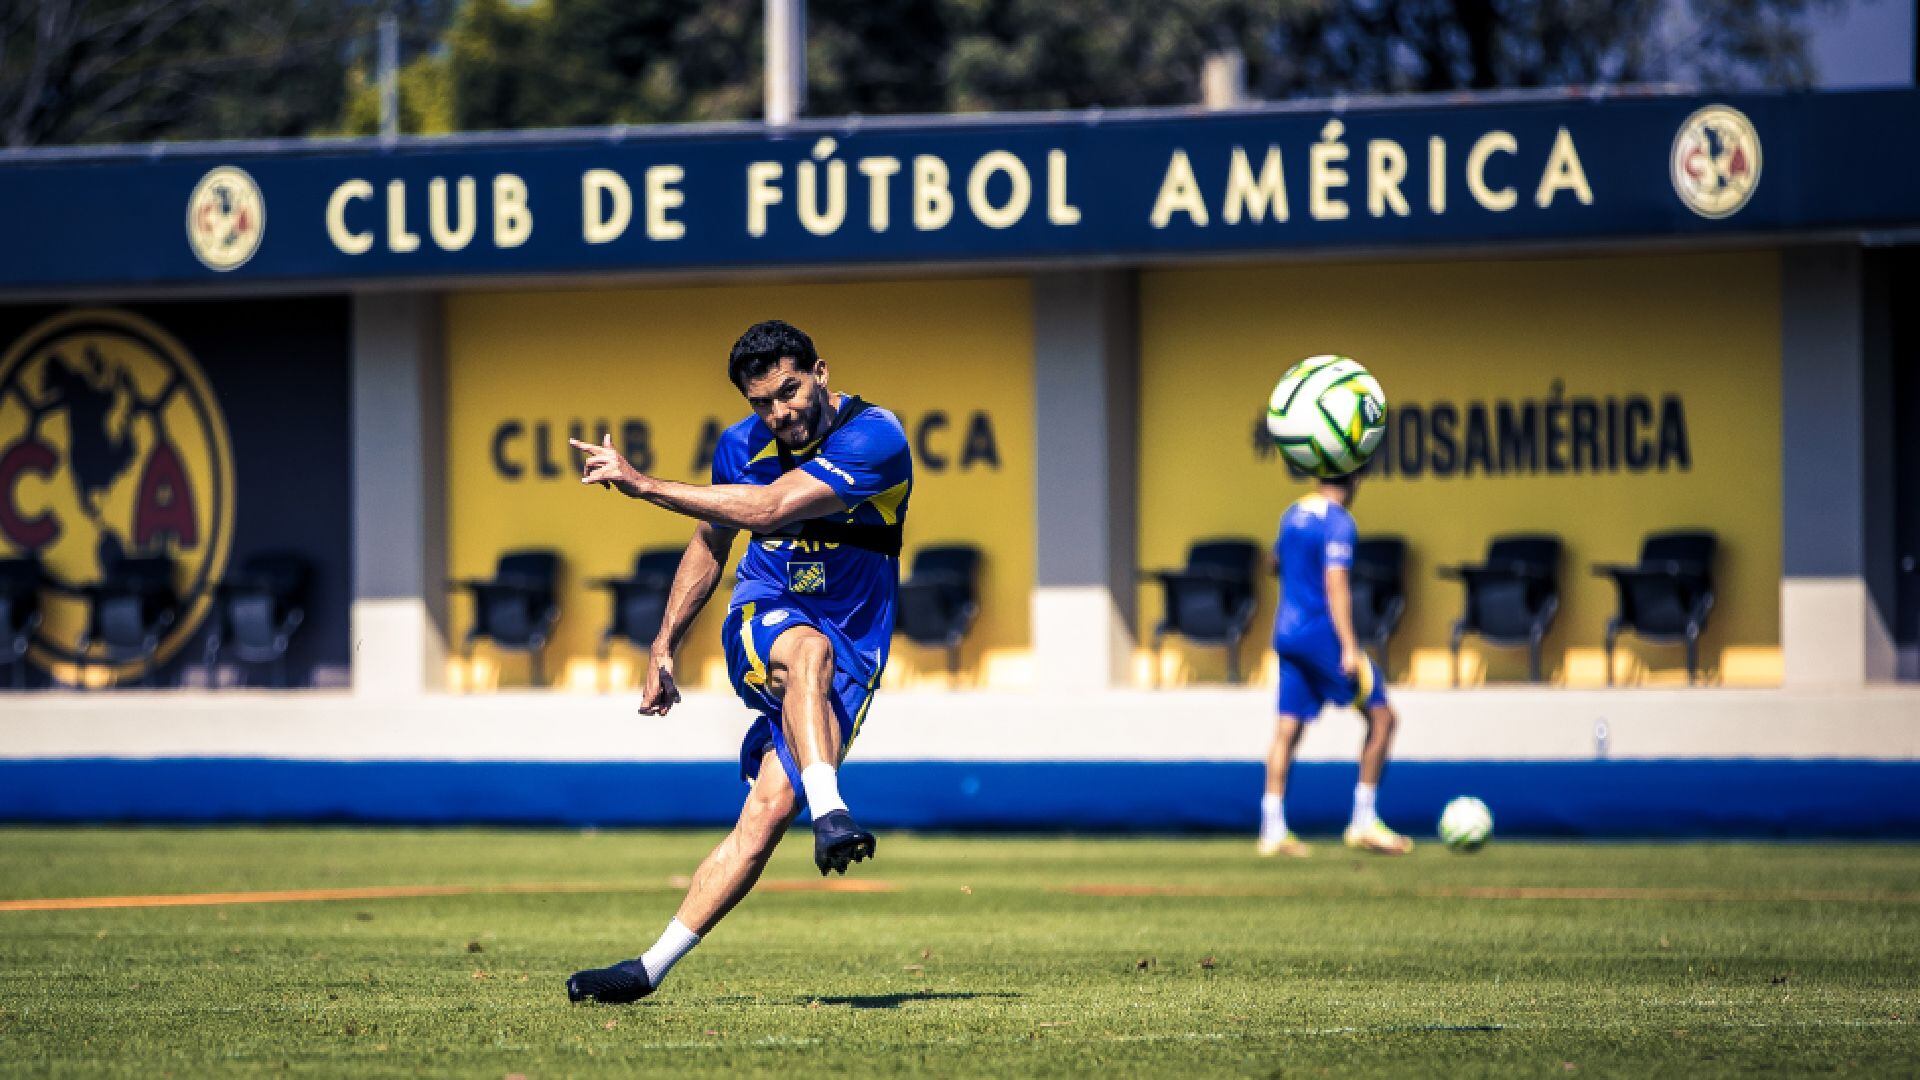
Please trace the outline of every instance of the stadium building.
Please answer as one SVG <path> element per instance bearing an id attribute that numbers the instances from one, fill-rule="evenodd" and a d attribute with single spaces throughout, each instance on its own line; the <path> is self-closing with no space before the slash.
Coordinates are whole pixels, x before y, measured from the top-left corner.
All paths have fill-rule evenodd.
<path id="1" fill-rule="evenodd" d="M 1259 566 L 1200 596 L 1181 583 L 1225 581 L 1247 548 L 1215 546 L 1212 572 L 1163 578 L 1204 541 L 1270 542 L 1281 510 L 1303 490 L 1263 433 L 1267 391 L 1295 359 L 1329 351 L 1360 358 L 1387 388 L 1390 426 L 1355 509 L 1363 536 L 1406 542 L 1380 598 L 1405 600 L 1381 652 L 1404 718 L 1382 813 L 1415 824 L 1460 792 L 1484 796 L 1510 831 L 1556 834 L 1920 835 L 1920 346 L 1920 148 L 1884 134 L 1920 130 L 1920 91 L 1364 100 L 1226 109 L 936 118 L 0 152 L 0 542 L 23 691 L 0 693 L 0 819 L 710 823 L 730 818 L 743 709 L 726 689 L 714 603 L 679 657 L 689 699 L 667 719 L 635 717 L 630 690 L 642 652 L 609 630 L 645 622 L 651 552 L 685 546 L 684 520 L 581 487 L 567 439 L 611 437 L 643 470 L 704 483 L 716 434 L 745 411 L 722 360 L 747 323 L 778 316 L 809 330 L 846 388 L 900 415 L 918 467 L 905 564 L 929 546 L 977 550 L 972 617 L 935 588 L 922 595 L 958 642 L 901 640 L 846 783 L 874 823 L 909 827 L 1251 828 L 1273 708 L 1272 576 Z M 1307 739 L 1292 817 L 1309 830 L 1341 821 L 1359 724 L 1333 713 Z M 1533 576 L 1472 575 L 1483 634 L 1455 630 L 1470 608 L 1457 565 L 1509 566 L 1492 541 L 1556 537 L 1559 560 Z M 1695 648 L 1608 627 L 1678 602 L 1703 625 Z M 1705 565 L 1655 552 L 1642 577 L 1595 570 L 1639 561 L 1648 535 L 1711 532 Z"/>

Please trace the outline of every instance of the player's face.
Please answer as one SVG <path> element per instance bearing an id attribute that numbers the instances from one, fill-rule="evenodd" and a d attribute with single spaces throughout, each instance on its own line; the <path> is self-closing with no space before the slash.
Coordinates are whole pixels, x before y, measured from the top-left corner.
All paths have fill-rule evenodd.
<path id="1" fill-rule="evenodd" d="M 755 413 L 779 441 L 793 449 L 803 446 L 817 436 L 824 423 L 829 392 L 827 388 L 827 366 L 825 360 L 817 360 L 810 368 L 800 369 L 792 358 L 783 358 L 780 365 L 758 378 L 749 380 L 743 392 Z"/>

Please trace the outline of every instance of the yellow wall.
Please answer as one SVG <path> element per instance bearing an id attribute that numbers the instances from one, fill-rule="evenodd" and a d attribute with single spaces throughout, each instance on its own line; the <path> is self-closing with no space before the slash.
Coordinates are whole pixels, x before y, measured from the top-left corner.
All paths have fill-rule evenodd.
<path id="1" fill-rule="evenodd" d="M 739 333 L 756 320 L 782 317 L 807 330 L 829 362 L 832 386 L 893 410 L 916 443 L 916 481 L 906 539 L 908 553 L 933 542 L 972 542 L 986 549 L 981 618 L 965 650 L 963 680 L 1018 671 L 1029 646 L 1028 615 L 1034 552 L 1031 302 L 1025 279 L 968 279 L 877 283 L 461 294 L 448 299 L 449 559 L 454 577 L 489 576 L 502 549 L 551 545 L 564 554 L 562 617 L 548 667 L 574 686 L 593 686 L 592 658 L 610 613 L 606 593 L 585 587 L 588 578 L 627 573 L 636 550 L 657 545 L 685 546 L 692 522 L 646 505 L 580 486 L 566 431 L 576 421 L 597 441 L 603 425 L 612 424 L 617 444 L 627 419 L 645 420 L 658 476 L 706 483 L 693 466 L 703 424 L 729 425 L 750 411 L 724 373 L 728 349 Z M 688 685 L 725 685 L 716 630 L 727 599 L 721 592 L 687 638 L 678 667 Z M 897 641 L 888 683 L 923 679 L 944 671 L 944 656 Z M 510 463 L 525 468 L 519 480 L 503 476 L 495 464 L 494 439 L 506 420 L 518 420 L 528 433 L 510 441 Z M 976 412 L 985 416 L 999 460 L 992 466 L 980 448 L 962 460 Z M 537 468 L 535 428 L 547 424 L 550 458 L 560 475 L 542 478 Z M 500 658 L 501 683 L 524 683 L 524 660 Z M 452 632 L 464 636 L 472 615 L 467 600 L 455 599 Z M 617 683 L 632 679 L 630 666 L 610 673 Z M 927 425 L 937 411 L 948 426 Z"/>
<path id="2" fill-rule="evenodd" d="M 1615 604 L 1612 583 L 1589 574 L 1590 563 L 1633 561 L 1645 531 L 1688 524 L 1714 528 L 1723 542 L 1716 570 L 1720 600 L 1702 649 L 1711 677 L 1730 683 L 1777 680 L 1779 583 L 1781 570 L 1779 264 L 1774 252 L 1431 264 L 1302 265 L 1151 272 L 1142 277 L 1141 555 L 1144 566 L 1176 565 L 1192 538 L 1240 534 L 1270 545 L 1281 510 L 1307 488 L 1274 459 L 1260 459 L 1254 432 L 1271 385 L 1298 358 L 1329 351 L 1353 356 L 1370 367 L 1394 405 L 1546 400 L 1559 379 L 1567 396 L 1678 395 L 1684 406 L 1692 467 L 1666 470 L 1380 477 L 1363 483 L 1355 510 L 1361 533 L 1399 533 L 1411 539 L 1409 611 L 1392 648 L 1392 679 L 1443 682 L 1448 631 L 1461 606 L 1461 586 L 1435 578 L 1439 564 L 1479 560 L 1490 535 L 1522 529 L 1559 532 L 1567 542 L 1562 608 L 1546 652 L 1549 678 L 1579 684 L 1603 681 L 1600 641 Z M 1630 638 L 1616 671 L 1631 683 L 1684 679 L 1680 646 L 1641 646 Z M 1524 650 L 1473 650 L 1464 666 L 1468 680 L 1524 678 Z M 1172 680 L 1221 678 L 1218 650 L 1172 651 L 1161 667 Z M 1251 665 L 1270 633 L 1275 588 L 1269 580 L 1245 660 Z M 1142 590 L 1142 635 L 1160 615 L 1160 598 Z"/>

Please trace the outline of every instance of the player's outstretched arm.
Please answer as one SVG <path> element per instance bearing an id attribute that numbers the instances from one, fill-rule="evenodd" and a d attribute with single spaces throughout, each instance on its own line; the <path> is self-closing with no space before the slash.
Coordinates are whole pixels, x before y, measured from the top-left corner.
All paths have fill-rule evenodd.
<path id="1" fill-rule="evenodd" d="M 691 625 L 711 597 L 737 531 L 703 522 L 699 525 L 676 571 L 659 631 L 650 649 L 649 669 L 640 712 L 645 715 L 665 715 L 680 699 L 673 670 L 675 653 Z"/>
<path id="2" fill-rule="evenodd" d="M 570 439 L 571 445 L 587 454 L 581 483 L 604 485 L 679 514 L 722 527 L 759 534 L 773 533 L 793 523 L 847 511 L 848 507 L 839 494 L 821 480 L 797 468 L 769 485 L 720 484 L 701 486 L 660 479 L 639 472 L 613 448 L 610 435 L 601 446 Z"/>

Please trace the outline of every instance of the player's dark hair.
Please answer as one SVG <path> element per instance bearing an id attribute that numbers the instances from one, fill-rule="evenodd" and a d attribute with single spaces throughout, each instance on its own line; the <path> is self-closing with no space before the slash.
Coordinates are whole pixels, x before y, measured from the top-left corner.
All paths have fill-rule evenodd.
<path id="1" fill-rule="evenodd" d="M 791 358 L 800 370 L 810 370 L 819 358 L 811 338 L 804 332 L 783 320 L 767 320 L 755 324 L 742 334 L 731 349 L 728 366 L 729 379 L 744 393 L 748 381 L 759 378 L 778 367 L 783 358 Z"/>

